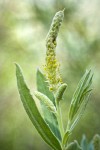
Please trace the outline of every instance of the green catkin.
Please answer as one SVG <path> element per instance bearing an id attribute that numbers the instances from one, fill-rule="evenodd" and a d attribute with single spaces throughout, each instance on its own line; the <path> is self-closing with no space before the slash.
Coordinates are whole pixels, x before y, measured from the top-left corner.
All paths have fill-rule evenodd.
<path id="1" fill-rule="evenodd" d="M 58 87 L 62 82 L 62 81 L 59 70 L 59 63 L 57 62 L 55 48 L 56 50 L 56 44 L 57 46 L 56 40 L 59 30 L 60 27 L 63 20 L 64 14 L 64 10 L 62 11 L 60 11 L 56 13 L 54 17 L 49 31 L 46 39 L 46 49 L 47 47 L 46 56 L 46 63 L 44 67 L 45 72 L 47 80 L 49 83 L 49 89 L 52 91 L 56 91 L 56 90 Z"/>
<path id="2" fill-rule="evenodd" d="M 47 108 L 52 112 L 55 114 L 56 114 L 56 108 L 49 98 L 47 96 L 40 92 L 36 91 L 35 93 L 34 91 L 34 94 L 36 97 L 37 98 L 43 103 L 44 103 Z"/>
<path id="3" fill-rule="evenodd" d="M 96 134 L 93 139 L 94 150 L 100 150 L 100 136 L 97 134 Z"/>
<path id="4" fill-rule="evenodd" d="M 61 99 L 62 100 L 63 95 L 65 90 L 67 86 L 67 85 L 68 84 L 64 83 L 60 86 L 59 87 L 56 94 L 55 98 L 58 103 Z"/>

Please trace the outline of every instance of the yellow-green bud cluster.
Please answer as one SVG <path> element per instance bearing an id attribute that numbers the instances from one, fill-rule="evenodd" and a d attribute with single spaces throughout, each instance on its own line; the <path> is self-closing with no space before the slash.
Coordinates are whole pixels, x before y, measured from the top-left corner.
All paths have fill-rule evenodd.
<path id="1" fill-rule="evenodd" d="M 62 80 L 60 76 L 59 69 L 59 63 L 57 62 L 55 49 L 57 44 L 56 45 L 56 40 L 59 30 L 60 27 L 63 20 L 64 15 L 64 11 L 60 11 L 56 13 L 53 19 L 49 32 L 46 39 L 46 49 L 47 47 L 46 56 L 46 63 L 45 65 L 46 77 L 49 83 L 50 89 L 50 90 L 55 91 L 58 87 L 61 82 L 62 84 Z"/>

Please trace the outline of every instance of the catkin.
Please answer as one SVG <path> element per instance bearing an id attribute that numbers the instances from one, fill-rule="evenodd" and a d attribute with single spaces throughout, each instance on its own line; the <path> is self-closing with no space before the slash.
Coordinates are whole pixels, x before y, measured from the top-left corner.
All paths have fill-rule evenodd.
<path id="1" fill-rule="evenodd" d="M 47 80 L 49 83 L 49 89 L 53 91 L 55 91 L 59 85 L 60 83 L 61 85 L 62 81 L 59 70 L 59 63 L 57 62 L 55 49 L 57 44 L 56 41 L 57 36 L 59 31 L 59 29 L 63 20 L 64 15 L 64 11 L 60 11 L 56 13 L 54 17 L 49 31 L 46 39 L 46 49 L 47 47 L 46 56 L 46 63 L 44 68 L 46 73 L 45 72 Z"/>
<path id="2" fill-rule="evenodd" d="M 45 105 L 52 113 L 56 114 L 56 108 L 52 102 L 47 96 L 40 92 L 36 91 L 35 93 L 34 91 L 34 94 L 41 102 L 45 104 Z"/>
<path id="3" fill-rule="evenodd" d="M 67 86 L 66 82 L 65 84 L 64 82 L 58 89 L 56 95 L 55 100 L 56 98 L 57 103 L 58 102 L 61 100 L 62 100 L 63 95 L 65 90 Z"/>

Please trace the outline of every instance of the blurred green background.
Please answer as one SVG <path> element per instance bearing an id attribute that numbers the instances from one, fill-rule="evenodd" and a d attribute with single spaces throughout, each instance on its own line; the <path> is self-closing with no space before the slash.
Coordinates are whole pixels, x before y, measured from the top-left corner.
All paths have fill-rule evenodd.
<path id="1" fill-rule="evenodd" d="M 78 82 L 85 71 L 85 70 L 90 68 L 94 71 L 93 87 L 93 91 L 87 108 L 84 116 L 74 130 L 70 140 L 76 139 L 80 142 L 83 133 L 85 133 L 89 140 L 97 133 L 100 134 L 100 0 L 36 0 L 0 0 L 0 150 L 39 150 L 41 149 L 46 150 L 50 150 L 50 149 L 41 138 L 35 129 L 28 117 L 22 105 L 18 92 L 16 84 L 15 67 L 14 62 L 19 63 L 23 69 L 24 74 L 31 91 L 36 90 L 36 83 L 35 79 L 36 75 L 36 69 L 39 67 L 43 69 L 42 65 L 44 64 L 45 56 L 45 39 L 51 23 L 53 17 L 56 12 L 64 8 L 65 8 L 65 17 L 59 33 L 57 49 L 57 57 L 60 62 L 61 66 L 61 72 L 63 81 L 67 83 L 68 87 L 65 94 L 65 98 L 61 105 L 63 112 L 63 119 L 65 126 L 67 122 L 68 110 L 72 95 L 76 87 Z"/>

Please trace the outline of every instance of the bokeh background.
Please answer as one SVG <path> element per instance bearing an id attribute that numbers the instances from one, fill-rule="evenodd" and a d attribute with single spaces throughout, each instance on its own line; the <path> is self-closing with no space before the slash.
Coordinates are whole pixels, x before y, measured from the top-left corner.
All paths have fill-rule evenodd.
<path id="1" fill-rule="evenodd" d="M 0 0 L 0 150 L 41 150 L 39 149 L 47 150 L 51 150 L 47 145 L 42 139 L 39 135 L 29 119 L 22 105 L 18 92 L 16 84 L 15 67 L 14 63 L 16 62 L 20 64 L 23 69 L 24 74 L 31 91 L 36 90 L 36 83 L 35 79 L 36 75 L 36 69 L 39 67 L 43 69 L 42 65 L 44 64 L 46 47 L 45 49 L 45 38 L 49 29 L 52 19 L 55 13 L 61 9 L 65 8 L 65 17 L 59 33 L 57 49 L 57 57 L 60 62 L 61 66 L 61 72 L 63 81 L 67 83 L 68 87 L 65 94 L 65 98 L 61 105 L 62 109 L 63 117 L 64 124 L 66 125 L 67 121 L 68 111 L 71 98 L 76 87 L 78 82 L 85 71 L 87 69 L 91 68 L 94 73 L 93 84 L 93 91 L 88 105 L 84 116 L 74 130 L 70 140 L 76 139 L 80 142 L 83 133 L 85 133 L 89 140 L 97 133 L 100 134 L 100 0 L 23 0 L 25 1 L 17 0 Z"/>

